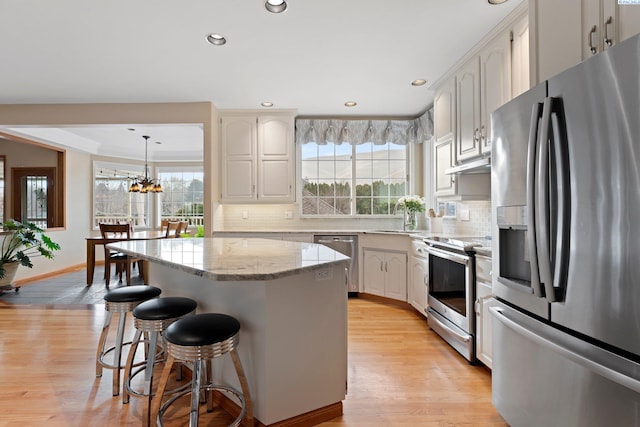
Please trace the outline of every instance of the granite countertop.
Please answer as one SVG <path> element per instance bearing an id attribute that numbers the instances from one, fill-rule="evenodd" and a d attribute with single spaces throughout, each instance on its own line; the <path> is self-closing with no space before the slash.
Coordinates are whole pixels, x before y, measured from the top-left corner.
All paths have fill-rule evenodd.
<path id="1" fill-rule="evenodd" d="M 323 245 L 288 241 L 256 238 L 214 238 L 190 238 L 126 241 L 109 244 L 108 247 L 153 262 L 179 269 L 189 273 L 214 280 L 229 281 L 254 280 L 269 280 L 292 275 L 348 261 L 348 257 Z"/>

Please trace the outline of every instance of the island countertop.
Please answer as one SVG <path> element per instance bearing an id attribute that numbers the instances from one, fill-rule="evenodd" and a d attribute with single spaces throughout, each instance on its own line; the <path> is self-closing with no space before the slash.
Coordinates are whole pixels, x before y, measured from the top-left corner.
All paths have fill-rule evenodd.
<path id="1" fill-rule="evenodd" d="M 256 238 L 213 238 L 183 238 L 151 240 L 123 241 L 107 245 L 108 247 L 142 259 L 182 270 L 191 274 L 214 280 L 231 281 L 254 280 L 270 280 L 285 277 L 347 261 L 349 257 L 320 244 Z"/>

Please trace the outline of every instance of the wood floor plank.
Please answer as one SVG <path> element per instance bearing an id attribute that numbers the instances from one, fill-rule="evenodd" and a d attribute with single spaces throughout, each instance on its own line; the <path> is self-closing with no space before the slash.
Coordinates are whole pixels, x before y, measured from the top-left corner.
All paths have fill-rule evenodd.
<path id="1" fill-rule="evenodd" d="M 492 405 L 490 397 L 490 371 L 482 366 L 471 366 L 428 327 L 425 319 L 414 312 L 394 305 L 358 298 L 349 299 L 349 348 L 348 395 L 344 403 L 344 415 L 324 424 L 329 427 L 344 426 L 507 426 Z M 100 305 L 78 309 L 9 305 L 0 308 L 0 427 L 29 426 L 141 426 L 142 402 L 134 398 L 129 405 L 123 405 L 121 399 L 111 397 L 111 371 L 105 370 L 102 378 L 95 378 L 94 354 L 105 311 Z M 218 411 L 202 417 L 203 424 L 214 427 L 227 425 L 231 417 Z M 165 426 L 185 425 L 185 414 L 174 410 Z"/>

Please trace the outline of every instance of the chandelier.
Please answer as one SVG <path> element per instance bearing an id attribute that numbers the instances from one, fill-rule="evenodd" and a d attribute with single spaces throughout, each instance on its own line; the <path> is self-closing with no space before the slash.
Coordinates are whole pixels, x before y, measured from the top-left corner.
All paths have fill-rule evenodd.
<path id="1" fill-rule="evenodd" d="M 152 193 L 159 193 L 163 191 L 159 181 L 154 179 L 150 177 L 149 169 L 147 161 L 148 141 L 151 136 L 142 136 L 145 140 L 145 159 L 144 170 L 143 175 L 139 176 L 133 178 L 133 182 L 129 188 L 129 192 Z"/>

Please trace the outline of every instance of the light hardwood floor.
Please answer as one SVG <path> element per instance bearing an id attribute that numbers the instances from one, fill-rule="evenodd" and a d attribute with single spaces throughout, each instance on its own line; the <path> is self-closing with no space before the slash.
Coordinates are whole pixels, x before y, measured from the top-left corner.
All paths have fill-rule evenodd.
<path id="1" fill-rule="evenodd" d="M 491 404 L 490 393 L 490 371 L 481 366 L 471 366 L 450 347 L 428 328 L 425 319 L 408 309 L 362 298 L 349 299 L 349 368 L 348 395 L 344 403 L 344 415 L 322 425 L 329 426 L 506 426 Z M 141 425 L 141 402 L 135 398 L 127 406 L 111 396 L 111 372 L 106 370 L 102 378 L 95 378 L 94 353 L 104 315 L 103 305 L 70 307 L 5 305 L 0 307 L 0 426 L 128 426 Z M 202 416 L 202 426 L 225 426 L 230 418 L 219 412 Z M 184 415 L 179 413 L 164 425 L 169 426 L 186 425 Z"/>

